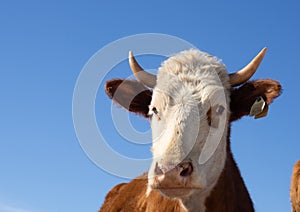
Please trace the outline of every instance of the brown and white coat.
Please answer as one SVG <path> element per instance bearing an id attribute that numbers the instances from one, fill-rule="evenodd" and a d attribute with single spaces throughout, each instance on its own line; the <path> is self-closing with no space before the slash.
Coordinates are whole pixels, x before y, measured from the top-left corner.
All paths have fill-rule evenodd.
<path id="1" fill-rule="evenodd" d="M 256 71 L 267 49 L 264 49 L 243 69 L 233 74 L 228 74 L 226 68 L 217 58 L 198 50 L 193 49 L 184 51 L 166 60 L 159 69 L 157 77 L 145 72 L 130 53 L 130 66 L 139 81 L 116 79 L 107 81 L 105 86 L 106 92 L 112 100 L 130 111 L 148 118 L 151 122 L 153 146 L 152 144 L 153 161 L 149 172 L 133 180 L 129 183 L 119 184 L 109 192 L 100 211 L 231 211 L 255 211 L 251 199 L 232 154 L 230 143 L 230 123 L 250 114 L 253 104 L 260 99 L 264 102 L 263 110 L 255 114 L 258 118 L 266 115 L 268 105 L 281 93 L 281 85 L 276 81 L 269 79 L 264 80 L 248 81 Z"/>

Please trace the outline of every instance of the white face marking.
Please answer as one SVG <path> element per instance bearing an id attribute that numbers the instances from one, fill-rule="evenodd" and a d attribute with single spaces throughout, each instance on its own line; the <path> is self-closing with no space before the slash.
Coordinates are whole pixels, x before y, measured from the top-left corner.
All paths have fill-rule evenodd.
<path id="1" fill-rule="evenodd" d="M 153 162 L 149 171 L 148 182 L 150 187 L 154 183 L 153 176 L 156 163 L 160 164 L 165 169 L 164 172 L 170 170 L 183 161 L 187 160 L 192 162 L 194 169 L 191 178 L 187 186 L 194 187 L 200 187 L 204 190 L 211 189 L 223 169 L 226 157 L 226 142 L 229 112 L 229 89 L 230 87 L 227 72 L 223 64 L 215 58 L 205 53 L 195 50 L 188 50 L 168 59 L 159 70 L 157 84 L 154 90 L 150 107 L 152 134 L 153 144 L 152 148 L 153 156 Z"/>

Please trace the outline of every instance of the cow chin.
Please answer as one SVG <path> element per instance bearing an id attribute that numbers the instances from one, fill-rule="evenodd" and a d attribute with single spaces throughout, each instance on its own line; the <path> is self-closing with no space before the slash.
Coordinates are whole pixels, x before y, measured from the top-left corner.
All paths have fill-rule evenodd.
<path id="1" fill-rule="evenodd" d="M 183 187 L 179 188 L 162 188 L 156 189 L 164 196 L 170 198 L 176 198 L 187 197 L 191 195 L 193 194 L 191 193 L 193 193 L 195 189 L 193 188 L 186 188 Z"/>
<path id="2" fill-rule="evenodd" d="M 158 191 L 164 196 L 170 198 L 183 198 L 191 196 L 194 192 L 202 190 L 202 187 L 200 186 L 195 186 L 190 183 L 185 184 L 187 183 L 180 184 L 182 183 L 177 183 L 166 185 L 160 183 L 155 180 L 149 185 L 150 190 L 154 190 Z"/>

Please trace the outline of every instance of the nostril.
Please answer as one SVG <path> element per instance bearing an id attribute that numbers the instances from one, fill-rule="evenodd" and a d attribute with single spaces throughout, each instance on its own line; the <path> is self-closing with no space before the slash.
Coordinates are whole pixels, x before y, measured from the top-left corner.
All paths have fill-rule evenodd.
<path id="1" fill-rule="evenodd" d="M 154 171 L 155 175 L 162 175 L 163 173 L 162 169 L 158 166 L 158 163 L 156 163 L 155 170 Z"/>
<path id="2" fill-rule="evenodd" d="M 182 171 L 180 172 L 180 176 L 185 177 L 189 176 L 191 175 L 193 171 L 193 167 L 191 163 L 189 161 L 188 163 L 180 164 L 180 166 L 178 167 L 182 168 Z"/>

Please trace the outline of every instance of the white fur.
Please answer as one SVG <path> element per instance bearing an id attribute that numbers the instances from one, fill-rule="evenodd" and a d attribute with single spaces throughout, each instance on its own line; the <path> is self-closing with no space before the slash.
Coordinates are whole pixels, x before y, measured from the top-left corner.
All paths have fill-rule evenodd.
<path id="1" fill-rule="evenodd" d="M 194 170 L 192 176 L 192 186 L 201 187 L 201 190 L 193 193 L 189 198 L 190 202 L 183 198 L 180 199 L 187 210 L 193 210 L 193 208 L 204 207 L 204 201 L 217 181 L 224 167 L 226 156 L 226 140 L 228 124 L 229 110 L 229 91 L 230 87 L 228 74 L 224 65 L 218 59 L 198 50 L 192 49 L 193 50 L 184 51 L 166 60 L 159 69 L 157 79 L 157 84 L 154 89 L 150 108 L 153 143 L 152 149 L 153 155 L 153 162 L 148 175 L 148 186 L 147 194 L 151 193 L 151 186 L 153 183 L 153 175 L 156 162 L 166 169 L 164 172 L 172 168 L 184 160 L 187 159 L 191 160 L 194 166 Z M 224 113 L 217 117 L 220 122 L 219 126 L 215 129 L 209 126 L 207 119 L 207 112 L 213 105 L 222 105 L 225 109 Z M 192 195 L 202 195 L 202 201 L 195 201 Z M 155 107 L 159 113 L 156 114 L 151 111 Z"/>

